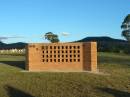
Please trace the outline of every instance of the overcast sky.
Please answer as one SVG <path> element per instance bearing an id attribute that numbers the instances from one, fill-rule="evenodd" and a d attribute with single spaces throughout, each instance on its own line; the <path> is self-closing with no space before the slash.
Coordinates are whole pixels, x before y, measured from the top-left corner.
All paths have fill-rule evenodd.
<path id="1" fill-rule="evenodd" d="M 0 37 L 19 37 L 17 38 L 12 38 L 4 40 L 3 41 L 8 43 L 17 42 L 47 42 L 46 40 L 42 39 L 42 36 L 47 32 L 53 32 L 59 35 L 59 37 L 62 42 L 78 40 L 88 36 L 110 36 L 110 37 L 123 39 L 123 37 L 121 37 L 121 29 L 120 27 L 123 20 L 126 15 L 130 13 L 130 0 L 0 0 Z"/>

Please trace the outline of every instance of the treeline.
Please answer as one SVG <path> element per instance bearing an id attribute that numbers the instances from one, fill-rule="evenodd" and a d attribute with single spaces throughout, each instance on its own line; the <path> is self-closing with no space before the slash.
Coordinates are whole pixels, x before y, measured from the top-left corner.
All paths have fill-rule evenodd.
<path id="1" fill-rule="evenodd" d="M 124 53 L 128 54 L 129 53 L 130 55 L 130 43 L 126 42 L 127 43 L 121 42 L 111 42 L 101 41 L 99 42 L 98 40 L 97 44 L 97 48 L 98 52 L 113 52 L 120 53 Z"/>
<path id="2" fill-rule="evenodd" d="M 130 54 L 130 43 L 129 42 L 125 40 L 115 39 L 108 37 L 87 37 L 78 41 L 75 42 L 86 42 L 93 41 L 97 42 L 97 48 L 98 52 L 112 52 L 121 53 L 125 53 Z"/>
<path id="3" fill-rule="evenodd" d="M 128 41 L 119 39 L 115 39 L 108 37 L 87 37 L 85 38 L 74 42 L 88 42 L 93 41 L 97 42 L 97 48 L 98 52 L 112 52 L 121 53 L 125 53 L 130 54 L 130 43 Z M 24 49 L 26 45 L 26 43 L 18 42 L 20 43 L 7 44 L 0 42 L 0 50 L 4 50 L 15 49 Z"/>

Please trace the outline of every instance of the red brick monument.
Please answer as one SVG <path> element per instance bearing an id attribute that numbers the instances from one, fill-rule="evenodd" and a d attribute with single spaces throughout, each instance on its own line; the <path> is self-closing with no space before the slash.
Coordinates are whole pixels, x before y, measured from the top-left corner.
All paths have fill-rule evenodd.
<path id="1" fill-rule="evenodd" d="M 80 42 L 78 43 L 31 43 L 27 45 L 26 65 L 26 69 L 30 71 L 93 71 L 93 72 L 97 71 L 97 47 L 96 42 Z"/>

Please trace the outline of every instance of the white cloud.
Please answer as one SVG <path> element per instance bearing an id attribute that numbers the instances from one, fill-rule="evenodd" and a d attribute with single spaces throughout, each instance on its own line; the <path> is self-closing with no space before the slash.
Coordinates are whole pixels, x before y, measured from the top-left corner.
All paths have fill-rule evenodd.
<path id="1" fill-rule="evenodd" d="M 68 32 L 61 32 L 61 35 L 64 36 L 69 36 L 71 34 Z"/>

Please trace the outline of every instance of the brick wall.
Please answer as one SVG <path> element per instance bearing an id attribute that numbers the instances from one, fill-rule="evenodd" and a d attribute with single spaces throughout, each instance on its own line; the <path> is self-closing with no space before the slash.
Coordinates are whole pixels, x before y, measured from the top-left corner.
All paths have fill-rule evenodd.
<path id="1" fill-rule="evenodd" d="M 94 42 L 87 42 L 85 43 L 34 43 L 28 44 L 26 48 L 27 48 L 26 63 L 26 69 L 30 71 L 57 71 L 55 70 L 64 71 L 86 71 L 84 70 L 92 71 L 96 71 L 97 69 L 97 50 L 96 43 Z"/>

